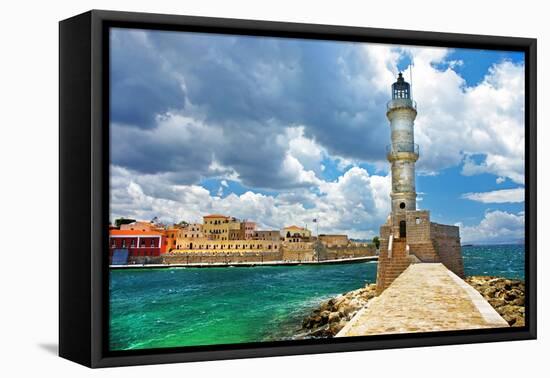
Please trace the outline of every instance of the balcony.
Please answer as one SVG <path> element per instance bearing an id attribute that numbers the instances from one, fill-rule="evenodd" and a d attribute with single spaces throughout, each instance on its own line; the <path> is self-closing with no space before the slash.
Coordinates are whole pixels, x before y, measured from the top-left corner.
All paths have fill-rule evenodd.
<path id="1" fill-rule="evenodd" d="M 399 153 L 410 153 L 415 154 L 418 158 L 419 154 L 419 148 L 418 144 L 412 143 L 395 143 L 386 146 L 386 152 L 388 156 L 395 156 Z"/>
<path id="2" fill-rule="evenodd" d="M 416 101 L 414 101 L 408 98 L 398 98 L 390 100 L 387 104 L 387 111 L 400 108 L 411 108 L 415 110 L 416 111 L 417 110 L 417 106 Z"/>

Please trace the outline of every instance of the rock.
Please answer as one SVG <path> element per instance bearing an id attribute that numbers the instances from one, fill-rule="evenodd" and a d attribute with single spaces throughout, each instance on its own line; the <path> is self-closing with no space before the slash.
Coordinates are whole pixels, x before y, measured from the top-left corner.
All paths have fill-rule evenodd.
<path id="1" fill-rule="evenodd" d="M 357 311 L 366 305 L 370 299 L 376 295 L 376 285 L 372 284 L 365 287 L 342 294 L 323 302 L 319 304 L 319 308 L 312 311 L 310 315 L 303 319 L 301 328 L 297 334 L 299 338 L 326 338 L 335 336 L 347 323 Z"/>
<path id="2" fill-rule="evenodd" d="M 337 312 L 331 312 L 328 318 L 328 322 L 331 323 L 338 323 L 341 319 L 340 314 Z"/>
<path id="3" fill-rule="evenodd" d="M 470 276 L 464 280 L 476 289 L 507 322 L 512 327 L 525 326 L 524 314 L 525 310 L 525 285 L 523 281 L 498 277 L 484 276 Z"/>
<path id="4" fill-rule="evenodd" d="M 338 322 L 330 323 L 328 331 L 330 332 L 331 336 L 335 336 L 345 325 L 348 322 L 344 321 L 340 321 Z"/>
<path id="5" fill-rule="evenodd" d="M 335 308 L 339 308 L 340 306 L 346 299 L 344 296 L 341 295 L 337 297 L 336 296 L 333 307 Z"/>

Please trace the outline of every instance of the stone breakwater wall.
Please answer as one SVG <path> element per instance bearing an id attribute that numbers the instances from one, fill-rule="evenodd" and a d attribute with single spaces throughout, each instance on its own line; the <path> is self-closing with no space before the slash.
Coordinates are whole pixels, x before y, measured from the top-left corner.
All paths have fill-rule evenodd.
<path id="1" fill-rule="evenodd" d="M 128 256 L 128 259 L 127 264 L 129 265 L 138 264 L 136 265 L 153 264 L 162 264 L 163 262 L 163 257 L 161 256 Z"/>
<path id="2" fill-rule="evenodd" d="M 370 284 L 365 287 L 342 294 L 323 302 L 304 319 L 297 333 L 297 338 L 332 338 L 352 319 L 354 315 L 376 296 L 376 284 Z M 471 276 L 464 280 L 478 291 L 510 326 L 515 327 L 524 326 L 525 304 L 525 286 L 523 281 L 489 276 Z"/>
<path id="3" fill-rule="evenodd" d="M 525 325 L 525 286 L 524 281 L 491 276 L 473 276 L 465 278 L 465 281 L 477 290 L 508 323 L 511 327 L 520 327 Z"/>
<path id="4" fill-rule="evenodd" d="M 183 252 L 179 253 L 166 254 L 162 256 L 162 264 L 196 264 L 219 263 L 227 264 L 236 263 L 259 262 L 265 262 L 280 261 L 282 257 L 281 252 L 252 252 L 230 253 L 213 252 L 209 253 L 203 252 Z"/>
<path id="5" fill-rule="evenodd" d="M 287 261 L 315 261 L 315 255 L 313 249 L 297 249 L 283 248 L 282 256 L 282 260 Z"/>
<path id="6" fill-rule="evenodd" d="M 371 246 L 354 246 L 336 247 L 326 248 L 325 259 L 331 259 L 329 260 L 348 258 L 363 257 L 376 256 L 376 249 L 374 245 Z"/>
<path id="7" fill-rule="evenodd" d="M 292 243 L 290 243 L 282 247 L 283 255 L 281 260 L 292 261 L 314 261 L 318 259 L 321 260 L 335 260 L 352 258 L 376 256 L 376 249 L 374 245 L 356 246 L 352 245 L 344 246 L 325 247 L 322 243 L 308 243 L 311 244 L 303 248 L 293 248 Z"/>

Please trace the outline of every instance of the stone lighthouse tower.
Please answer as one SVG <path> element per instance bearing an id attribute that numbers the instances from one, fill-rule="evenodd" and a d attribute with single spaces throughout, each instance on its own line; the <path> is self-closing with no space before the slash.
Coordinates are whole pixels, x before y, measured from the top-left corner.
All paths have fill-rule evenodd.
<path id="1" fill-rule="evenodd" d="M 418 210 L 416 200 L 415 165 L 419 157 L 419 149 L 414 140 L 414 122 L 417 115 L 416 103 L 411 99 L 411 87 L 399 72 L 396 82 L 391 86 L 392 92 L 391 100 L 387 104 L 386 115 L 390 123 L 391 135 L 391 143 L 386 147 L 387 158 L 391 165 L 392 186 L 390 195 L 391 199 L 391 212 L 385 224 L 380 227 L 380 249 L 377 272 L 377 294 L 383 292 L 411 263 L 441 263 L 459 276 L 463 276 L 463 262 L 461 253 L 459 227 L 430 222 L 430 212 L 426 210 Z"/>
<path id="2" fill-rule="evenodd" d="M 405 81 L 401 73 L 399 73 L 397 80 L 392 86 L 392 98 L 387 105 L 387 117 L 390 123 L 391 133 L 391 144 L 387 146 L 387 157 L 391 165 L 392 187 L 391 197 L 392 207 L 392 213 L 402 212 L 408 210 L 416 210 L 415 168 L 415 164 L 418 159 L 419 155 L 418 145 L 414 144 L 414 121 L 417 115 L 416 106 L 411 97 L 411 91 L 410 84 Z"/>

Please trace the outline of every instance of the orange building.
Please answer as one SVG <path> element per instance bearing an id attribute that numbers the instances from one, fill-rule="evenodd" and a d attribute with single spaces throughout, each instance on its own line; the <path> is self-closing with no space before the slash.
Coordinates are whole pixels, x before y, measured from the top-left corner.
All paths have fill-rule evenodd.
<path id="1" fill-rule="evenodd" d="M 177 240 L 180 235 L 181 231 L 181 228 L 177 227 L 173 227 L 166 230 L 161 231 L 165 238 L 165 244 L 163 250 L 160 252 L 165 253 L 169 252 L 172 250 L 177 248 Z"/>
<path id="2" fill-rule="evenodd" d="M 109 254 L 111 258 L 115 249 L 128 249 L 128 256 L 158 256 L 166 252 L 166 237 L 163 232 L 155 231 L 127 230 L 111 229 L 109 232 Z"/>

